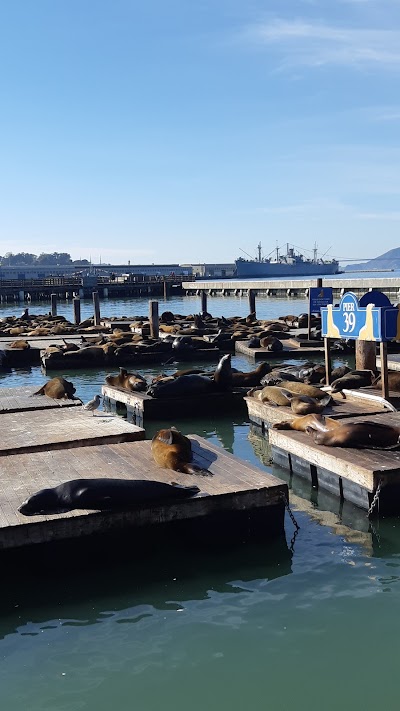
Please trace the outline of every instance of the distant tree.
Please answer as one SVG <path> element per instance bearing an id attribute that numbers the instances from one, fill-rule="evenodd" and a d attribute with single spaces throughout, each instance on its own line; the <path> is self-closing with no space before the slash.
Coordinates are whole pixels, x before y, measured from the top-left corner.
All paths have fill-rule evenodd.
<path id="1" fill-rule="evenodd" d="M 77 260 L 73 260 L 72 263 L 72 264 L 77 265 L 90 265 L 90 262 L 86 259 L 81 259 Z"/>
<path id="2" fill-rule="evenodd" d="M 62 265 L 71 264 L 71 256 L 67 253 L 59 253 L 55 252 L 50 254 L 48 253 L 41 253 L 37 259 L 37 264 L 44 265 Z"/>

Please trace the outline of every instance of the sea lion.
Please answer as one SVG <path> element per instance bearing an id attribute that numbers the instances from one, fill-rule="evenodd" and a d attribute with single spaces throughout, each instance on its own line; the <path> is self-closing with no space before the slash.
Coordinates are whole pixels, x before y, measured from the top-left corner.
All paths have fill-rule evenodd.
<path id="1" fill-rule="evenodd" d="M 332 400 L 331 396 L 328 393 L 324 398 L 320 399 L 313 398 L 309 396 L 304 395 L 294 396 L 290 401 L 291 410 L 297 415 L 306 415 L 312 413 L 321 413 L 324 409 Z"/>
<path id="2" fill-rule="evenodd" d="M 231 354 L 225 354 L 220 360 L 216 368 L 213 376 L 213 380 L 219 391 L 226 389 L 232 385 L 232 377 L 231 358 Z"/>
<path id="3" fill-rule="evenodd" d="M 400 372 L 394 371 L 388 373 L 388 384 L 389 390 L 400 392 Z M 373 382 L 373 386 L 381 386 L 381 376 L 379 375 Z"/>
<path id="4" fill-rule="evenodd" d="M 338 427 L 325 432 L 317 431 L 310 425 L 305 431 L 312 436 L 315 443 L 328 446 L 380 449 L 389 449 L 398 448 L 400 441 L 400 427 L 395 427 L 379 423 L 367 421 L 362 422 L 342 423 Z"/>
<path id="5" fill-rule="evenodd" d="M 184 375 L 177 378 L 172 378 L 164 382 L 162 380 L 151 384 L 146 393 L 156 398 L 183 397 L 219 391 L 216 384 L 210 377 L 194 374 L 192 375 Z"/>
<path id="6" fill-rule="evenodd" d="M 363 371 L 351 371 L 342 377 L 341 377 L 333 381 L 331 388 L 333 393 L 341 392 L 344 397 L 343 389 L 356 389 L 369 386 L 371 386 L 374 375 L 372 370 L 365 370 Z"/>
<path id="7" fill-rule="evenodd" d="M 193 496 L 201 490 L 196 486 L 182 486 L 174 483 L 170 484 L 152 480 L 136 480 L 101 478 L 95 479 L 78 479 L 69 481 L 55 487 L 41 490 L 27 499 L 19 508 L 20 513 L 27 515 L 61 513 L 75 509 L 105 510 L 124 509 L 129 509 L 150 501 L 155 502 L 166 499 L 185 498 Z"/>
<path id="8" fill-rule="evenodd" d="M 277 338 L 273 336 L 269 336 L 260 339 L 260 347 L 261 347 L 268 351 L 273 352 L 281 351 L 283 349 L 283 345 L 281 341 Z"/>
<path id="9" fill-rule="evenodd" d="M 266 362 L 262 362 L 264 363 L 260 363 L 258 367 L 252 371 L 246 373 L 241 371 L 235 372 L 232 371 L 232 382 L 233 386 L 238 387 L 253 387 L 259 385 L 261 380 L 271 369 L 270 365 Z"/>
<path id="10" fill-rule="evenodd" d="M 288 381 L 283 380 L 280 384 L 280 387 L 289 389 L 293 393 L 301 395 L 306 395 L 317 399 L 321 399 L 326 396 L 326 392 L 312 385 L 306 384 L 302 382 L 291 381 L 287 380 Z"/>
<path id="11" fill-rule="evenodd" d="M 249 391 L 248 395 L 262 402 L 267 402 L 272 405 L 283 406 L 290 406 L 290 401 L 293 395 L 289 390 L 281 388 L 280 386 L 266 386 L 261 389 L 255 388 Z"/>
<path id="12" fill-rule="evenodd" d="M 21 339 L 12 342 L 9 347 L 13 349 L 25 350 L 30 348 L 30 344 L 25 340 Z"/>
<path id="13" fill-rule="evenodd" d="M 154 436 L 152 440 L 151 447 L 152 454 L 155 461 L 161 467 L 188 474 L 197 474 L 203 476 L 212 476 L 212 472 L 206 469 L 197 466 L 192 463 L 193 454 L 192 453 L 191 440 L 175 428 L 171 427 L 172 428 L 159 430 Z"/>
<path id="14" fill-rule="evenodd" d="M 144 377 L 137 373 L 130 373 L 124 368 L 120 368 L 120 372 L 117 376 L 107 375 L 105 379 L 107 384 L 111 386 L 121 388 L 133 392 L 145 391 L 148 386 L 147 382 Z"/>
<path id="15" fill-rule="evenodd" d="M 312 427 L 316 431 L 327 431 L 341 425 L 338 421 L 320 414 L 312 413 L 298 418 L 273 424 L 272 428 L 286 430 L 288 429 L 298 431 L 306 432 L 308 427 Z"/>
<path id="16" fill-rule="evenodd" d="M 74 394 L 76 390 L 72 383 L 68 381 L 62 377 L 56 376 L 46 383 L 37 391 L 32 395 L 45 395 L 54 399 L 75 399 Z"/>
<path id="17" fill-rule="evenodd" d="M 348 366 L 344 365 L 335 368 L 331 371 L 330 378 L 331 384 L 335 380 L 342 377 L 348 373 L 352 371 L 351 370 Z"/>

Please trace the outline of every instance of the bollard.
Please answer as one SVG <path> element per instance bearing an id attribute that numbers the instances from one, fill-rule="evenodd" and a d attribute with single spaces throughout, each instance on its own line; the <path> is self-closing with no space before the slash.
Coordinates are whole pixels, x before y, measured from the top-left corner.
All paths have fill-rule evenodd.
<path id="1" fill-rule="evenodd" d="M 97 291 L 92 292 L 92 293 L 94 309 L 94 326 L 100 326 L 100 308 L 99 295 L 98 291 Z"/>
<path id="2" fill-rule="evenodd" d="M 149 300 L 149 310 L 150 330 L 150 334 L 151 338 L 159 339 L 159 320 L 158 301 L 154 300 Z"/>
<path id="3" fill-rule="evenodd" d="M 78 297 L 74 297 L 73 300 L 74 324 L 79 324 L 81 321 L 81 305 L 80 298 Z"/>

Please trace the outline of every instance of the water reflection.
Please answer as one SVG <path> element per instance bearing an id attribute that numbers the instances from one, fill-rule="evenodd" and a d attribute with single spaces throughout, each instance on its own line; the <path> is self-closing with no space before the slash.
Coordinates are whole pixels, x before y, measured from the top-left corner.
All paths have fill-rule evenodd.
<path id="1" fill-rule="evenodd" d="M 44 546 L 41 550 L 10 557 L 2 556 L 3 574 L 9 582 L 0 593 L 2 616 L 0 623 L 0 639 L 11 633 L 38 634 L 42 628 L 53 629 L 52 619 L 67 625 L 91 625 L 100 623 L 109 615 L 132 607 L 149 606 L 157 610 L 178 610 L 186 601 L 208 599 L 217 593 L 236 594 L 251 589 L 255 581 L 261 580 L 266 582 L 291 573 L 292 555 L 283 536 L 273 541 L 246 543 L 220 548 L 217 541 L 211 550 L 201 545 L 186 545 L 171 537 L 155 538 L 143 545 L 138 535 L 127 545 L 126 533 L 91 541 Z M 141 614 L 124 620 L 134 623 L 144 618 Z"/>

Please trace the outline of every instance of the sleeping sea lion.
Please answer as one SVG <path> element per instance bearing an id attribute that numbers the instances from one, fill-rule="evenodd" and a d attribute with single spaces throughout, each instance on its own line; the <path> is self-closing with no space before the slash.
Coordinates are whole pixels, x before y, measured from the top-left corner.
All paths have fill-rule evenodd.
<path id="1" fill-rule="evenodd" d="M 324 432 L 337 427 L 341 425 L 338 421 L 320 414 L 314 413 L 278 423 L 273 424 L 273 429 L 281 429 L 286 430 L 288 429 L 298 431 L 306 432 L 308 428 L 312 428 L 316 431 L 322 431 Z"/>
<path id="2" fill-rule="evenodd" d="M 232 371 L 232 384 L 237 387 L 241 386 L 248 387 L 253 387 L 259 385 L 264 375 L 270 372 L 271 368 L 267 362 L 259 363 L 259 366 L 252 371 L 246 373 L 241 371 L 235 372 Z"/>
<path id="3" fill-rule="evenodd" d="M 249 391 L 248 396 L 252 397 L 263 402 L 267 402 L 272 405 L 283 406 L 290 406 L 290 400 L 293 395 L 290 391 L 280 387 L 281 386 L 266 386 L 261 389 L 255 388 Z"/>
<path id="4" fill-rule="evenodd" d="M 152 454 L 155 461 L 161 467 L 188 474 L 197 474 L 203 476 L 213 476 L 212 472 L 192 464 L 192 451 L 190 439 L 184 435 L 174 427 L 160 430 L 153 436 L 151 447 Z"/>
<path id="5" fill-rule="evenodd" d="M 75 399 L 74 394 L 76 390 L 72 383 L 68 381 L 62 377 L 56 376 L 46 383 L 37 391 L 32 395 L 45 395 L 52 398 L 57 399 Z"/>
<path id="6" fill-rule="evenodd" d="M 356 389 L 372 385 L 371 384 L 374 376 L 373 371 L 370 370 L 358 371 L 353 370 L 342 377 L 335 380 L 332 384 L 332 393 L 340 392 L 343 394 L 343 389 Z"/>
<path id="7" fill-rule="evenodd" d="M 273 352 L 281 351 L 283 349 L 283 345 L 281 341 L 277 338 L 273 336 L 268 336 L 260 339 L 260 347 L 264 348 L 268 351 Z"/>
<path id="8" fill-rule="evenodd" d="M 147 389 L 148 385 L 144 377 L 137 373 L 130 373 L 124 368 L 120 368 L 120 372 L 117 376 L 107 375 L 105 380 L 108 385 L 121 388 L 133 392 L 145 391 Z"/>
<path id="9" fill-rule="evenodd" d="M 166 379 L 166 381 L 162 380 L 151 384 L 146 393 L 157 398 L 182 397 L 203 394 L 211 392 L 217 392 L 218 388 L 213 380 L 206 376 L 194 374 L 192 375 L 185 375 L 175 378 Z"/>
<path id="10" fill-rule="evenodd" d="M 400 427 L 395 427 L 379 423 L 366 421 L 362 422 L 342 423 L 337 427 L 325 432 L 315 430 L 311 425 L 306 428 L 306 432 L 312 436 L 315 443 L 328 446 L 381 449 L 391 449 L 399 447 L 400 433 Z"/>
<path id="11" fill-rule="evenodd" d="M 389 390 L 400 392 L 400 372 L 394 371 L 388 373 L 388 384 Z M 379 375 L 373 382 L 373 386 L 381 386 L 381 376 Z"/>
<path id="12" fill-rule="evenodd" d="M 332 400 L 331 396 L 328 394 L 323 398 L 319 399 L 304 395 L 295 396 L 291 399 L 290 404 L 292 411 L 297 415 L 307 415 L 311 413 L 321 413 L 324 409 Z"/>
<path id="13" fill-rule="evenodd" d="M 159 500 L 192 497 L 201 490 L 196 486 L 182 486 L 174 483 L 170 484 L 151 480 L 136 480 L 101 478 L 96 479 L 82 479 L 72 480 L 55 487 L 41 490 L 27 499 L 19 508 L 20 513 L 27 515 L 61 513 L 75 509 L 105 510 L 124 509 L 129 509 L 150 501 L 158 502 Z"/>
<path id="14" fill-rule="evenodd" d="M 20 339 L 20 340 L 13 341 L 10 345 L 10 348 L 15 349 L 25 350 L 30 348 L 30 344 L 25 340 Z"/>
<path id="15" fill-rule="evenodd" d="M 287 388 L 292 392 L 301 395 L 305 395 L 309 396 L 313 398 L 321 399 L 326 396 L 326 392 L 312 385 L 306 384 L 302 382 L 288 381 L 283 380 L 280 384 L 280 387 Z"/>

